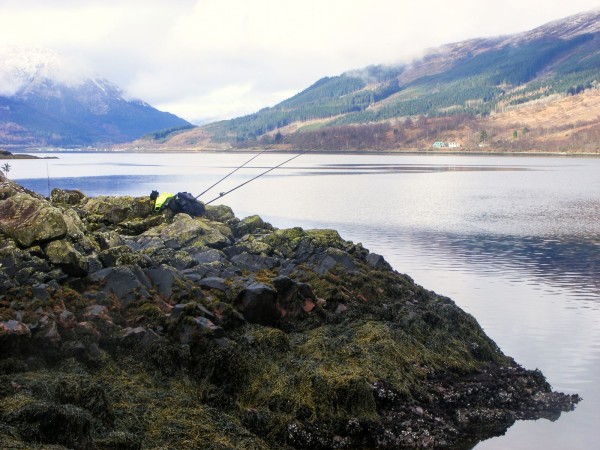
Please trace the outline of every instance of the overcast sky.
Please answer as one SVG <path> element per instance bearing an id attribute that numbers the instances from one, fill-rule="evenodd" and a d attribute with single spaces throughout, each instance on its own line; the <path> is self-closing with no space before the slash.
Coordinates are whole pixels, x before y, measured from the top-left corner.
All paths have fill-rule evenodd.
<path id="1" fill-rule="evenodd" d="M 77 0 L 0 0 L 0 46 L 45 47 L 64 54 L 125 89 L 130 95 L 191 121 L 234 117 L 273 105 L 304 89 L 321 77 L 335 75 L 372 64 L 389 64 L 402 62 L 419 55 L 427 48 L 470 38 L 495 36 L 529 30 L 545 23 L 580 12 L 600 7 L 600 2 L 589 0 L 409 0 Z"/>

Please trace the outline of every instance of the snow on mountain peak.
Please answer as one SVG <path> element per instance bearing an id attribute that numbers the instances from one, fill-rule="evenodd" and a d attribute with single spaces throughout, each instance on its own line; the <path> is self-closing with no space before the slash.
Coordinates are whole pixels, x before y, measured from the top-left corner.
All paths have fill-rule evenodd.
<path id="1" fill-rule="evenodd" d="M 7 47 L 0 49 L 0 96 L 13 96 L 28 87 L 49 80 L 71 86 L 78 85 L 91 76 L 91 72 L 82 64 L 51 50 L 40 48 Z"/>

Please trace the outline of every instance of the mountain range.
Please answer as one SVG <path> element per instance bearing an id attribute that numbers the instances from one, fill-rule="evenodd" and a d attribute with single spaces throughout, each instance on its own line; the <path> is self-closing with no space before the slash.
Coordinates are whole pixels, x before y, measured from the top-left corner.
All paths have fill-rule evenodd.
<path id="1" fill-rule="evenodd" d="M 170 113 L 159 111 L 141 100 L 127 99 L 122 89 L 107 80 L 81 74 L 59 55 L 49 50 L 37 49 L 9 48 L 4 50 L 0 58 L 0 146 L 9 148 L 26 146 L 57 147 L 74 147 L 106 145 L 134 140 L 148 133 L 170 128 L 192 127 L 190 123 Z"/>
<path id="2" fill-rule="evenodd" d="M 342 151 L 370 150 L 387 151 L 406 149 L 527 150 L 600 152 L 600 8 L 552 22 L 527 32 L 506 36 L 468 40 L 431 49 L 421 58 L 398 65 L 376 65 L 322 78 L 294 96 L 276 105 L 249 115 L 196 127 L 175 115 L 157 110 L 141 100 L 128 99 L 119 87 L 104 79 L 82 75 L 57 54 L 46 50 L 4 49 L 0 57 L 0 147 L 74 147 L 97 146 L 155 149 L 235 149 L 271 147 L 284 150 L 297 148 Z"/>
<path id="3" fill-rule="evenodd" d="M 550 23 L 533 30 L 515 35 L 469 40 L 432 49 L 423 57 L 412 62 L 393 66 L 372 66 L 321 79 L 296 95 L 274 106 L 249 115 L 143 141 L 137 145 L 164 148 L 242 148 L 270 146 L 283 149 L 312 148 L 323 150 L 391 150 L 409 148 L 431 148 L 435 141 L 442 149 L 450 144 L 466 149 L 599 151 L 600 144 L 600 8 Z"/>

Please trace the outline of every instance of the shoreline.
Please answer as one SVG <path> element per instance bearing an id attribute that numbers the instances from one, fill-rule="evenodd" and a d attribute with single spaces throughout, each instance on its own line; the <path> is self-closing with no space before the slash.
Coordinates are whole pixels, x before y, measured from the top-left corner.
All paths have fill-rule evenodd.
<path id="1" fill-rule="evenodd" d="M 450 151 L 407 149 L 399 150 L 345 150 L 341 151 L 333 150 L 308 150 L 306 154 L 341 155 L 404 155 L 467 156 L 511 156 L 516 157 L 520 156 L 529 157 L 535 156 L 550 157 L 600 157 L 600 152 L 576 152 L 572 151 L 562 152 L 538 151 L 483 151 L 475 150 L 471 151 L 465 150 Z M 81 150 L 56 148 L 46 149 L 27 149 L 26 151 L 32 153 L 128 153 L 136 154 L 159 153 L 209 153 L 213 154 L 224 153 L 246 154 L 265 151 L 271 154 L 292 154 L 306 151 L 306 149 L 253 148 L 249 149 L 187 149 L 172 147 L 174 148 L 151 149 L 85 149 Z M 54 157 L 38 157 L 31 155 L 24 155 L 27 157 L 20 157 L 21 153 L 17 153 L 6 159 L 54 159 Z"/>

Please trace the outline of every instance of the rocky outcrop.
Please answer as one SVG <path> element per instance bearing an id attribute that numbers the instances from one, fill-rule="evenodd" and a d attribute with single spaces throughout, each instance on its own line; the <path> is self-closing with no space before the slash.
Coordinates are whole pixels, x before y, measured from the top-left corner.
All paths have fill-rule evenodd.
<path id="1" fill-rule="evenodd" d="M 52 206 L 47 202 L 25 194 L 18 193 L 0 203 L 0 230 L 7 236 L 13 239 L 20 245 L 24 247 L 29 247 L 34 243 L 38 244 L 64 237 L 67 232 L 67 226 L 60 210 Z"/>
<path id="2" fill-rule="evenodd" d="M 555 418 L 572 409 L 580 398 L 553 392 L 541 373 L 524 369 L 500 351 L 474 320 L 451 301 L 415 285 L 409 277 L 395 272 L 383 257 L 342 238 L 334 230 L 275 229 L 256 215 L 240 221 L 227 206 L 208 207 L 204 217 L 157 214 L 147 198 L 119 197 L 88 198 L 79 192 L 53 190 L 50 202 L 5 180 L 0 187 L 0 448 L 31 447 L 121 449 L 184 447 L 211 448 L 219 441 L 219 448 L 417 448 L 471 446 L 481 439 L 502 433 L 517 419 Z"/>

